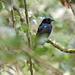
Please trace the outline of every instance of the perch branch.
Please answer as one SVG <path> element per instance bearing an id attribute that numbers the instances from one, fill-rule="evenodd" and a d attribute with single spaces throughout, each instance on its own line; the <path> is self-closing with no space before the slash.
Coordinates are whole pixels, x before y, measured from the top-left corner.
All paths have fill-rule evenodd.
<path id="1" fill-rule="evenodd" d="M 61 51 L 68 53 L 75 53 L 75 49 L 68 49 L 62 46 L 62 45 L 51 39 L 49 39 L 48 38 L 47 43 L 53 44 L 52 45 Z"/>

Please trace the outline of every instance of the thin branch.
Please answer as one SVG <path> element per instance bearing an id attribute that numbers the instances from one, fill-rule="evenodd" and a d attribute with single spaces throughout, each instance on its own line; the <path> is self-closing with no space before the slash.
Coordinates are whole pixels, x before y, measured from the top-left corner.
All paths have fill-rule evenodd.
<path id="1" fill-rule="evenodd" d="M 28 14 L 27 5 L 26 0 L 24 0 L 25 10 L 26 20 L 26 24 L 29 25 Z M 29 46 L 30 48 L 30 42 L 29 33 L 29 29 L 27 32 L 27 37 Z"/>
<path id="2" fill-rule="evenodd" d="M 31 57 L 30 59 L 30 69 L 31 75 L 33 75 L 33 65 Z"/>
<path id="3" fill-rule="evenodd" d="M 40 57 L 40 56 L 35 53 L 30 49 L 26 46 L 25 45 L 21 45 L 20 49 L 21 47 L 21 51 L 22 50 L 26 53 L 30 55 L 32 57 L 34 57 L 32 58 L 36 60 L 43 65 L 51 71 L 56 75 L 63 75 L 63 73 L 56 69 L 52 66 L 50 65 L 51 64 L 41 58 Z"/>
<path id="4" fill-rule="evenodd" d="M 24 0 L 25 9 L 26 21 L 27 25 L 29 25 L 28 13 L 26 0 Z M 30 59 L 30 71 L 31 75 L 33 75 L 33 64 L 31 58 Z M 30 47 L 30 41 L 29 34 L 29 30 L 28 28 L 27 35 L 28 41 L 29 49 Z"/>
<path id="5" fill-rule="evenodd" d="M 26 21 L 29 26 L 28 14 L 27 5 L 26 0 L 24 0 L 25 9 Z"/>
<path id="6" fill-rule="evenodd" d="M 75 49 L 68 49 L 62 46 L 62 45 L 51 39 L 49 39 L 48 38 L 47 43 L 53 44 L 52 45 L 61 51 L 68 53 L 75 53 Z"/>
<path id="7" fill-rule="evenodd" d="M 13 22 L 13 27 L 14 29 L 15 22 L 14 18 L 13 7 L 11 9 L 12 20 Z"/>
<path id="8" fill-rule="evenodd" d="M 75 17 L 75 0 L 66 0 L 69 4 L 71 8 L 74 15 Z"/>
<path id="9" fill-rule="evenodd" d="M 14 5 L 13 4 L 13 9 L 18 12 L 20 16 L 20 20 L 21 22 L 25 22 L 25 18 L 23 14 L 21 9 Z"/>

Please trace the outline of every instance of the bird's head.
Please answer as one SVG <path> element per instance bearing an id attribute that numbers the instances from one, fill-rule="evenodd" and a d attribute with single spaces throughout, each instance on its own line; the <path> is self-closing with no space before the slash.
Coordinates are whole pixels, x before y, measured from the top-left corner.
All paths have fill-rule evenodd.
<path id="1" fill-rule="evenodd" d="M 46 18 L 44 19 L 43 19 L 42 23 L 45 23 L 50 24 L 53 20 L 54 22 L 54 20 L 50 18 Z"/>

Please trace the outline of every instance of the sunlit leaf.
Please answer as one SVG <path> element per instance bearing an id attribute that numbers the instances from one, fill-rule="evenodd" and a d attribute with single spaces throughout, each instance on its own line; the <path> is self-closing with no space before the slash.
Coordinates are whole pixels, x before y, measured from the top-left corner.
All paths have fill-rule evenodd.
<path id="1" fill-rule="evenodd" d="M 29 27 L 28 25 L 22 25 L 22 28 L 24 32 L 27 32 Z"/>
<path id="2" fill-rule="evenodd" d="M 38 26 L 39 26 L 39 24 L 36 19 L 33 19 L 34 23 Z"/>

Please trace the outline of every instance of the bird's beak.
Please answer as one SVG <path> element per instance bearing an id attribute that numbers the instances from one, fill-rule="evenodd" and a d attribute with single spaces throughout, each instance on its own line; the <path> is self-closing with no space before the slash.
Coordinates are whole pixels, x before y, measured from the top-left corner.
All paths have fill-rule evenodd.
<path id="1" fill-rule="evenodd" d="M 55 21 L 53 19 L 50 21 Z"/>

